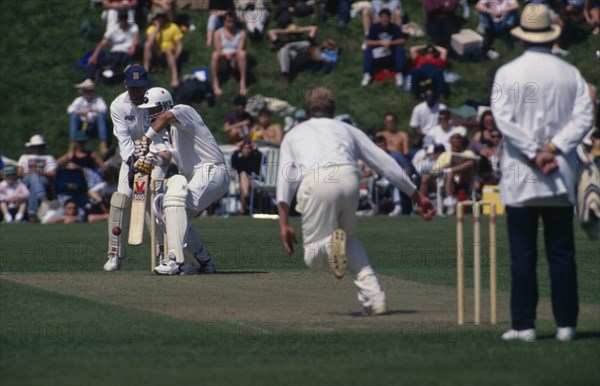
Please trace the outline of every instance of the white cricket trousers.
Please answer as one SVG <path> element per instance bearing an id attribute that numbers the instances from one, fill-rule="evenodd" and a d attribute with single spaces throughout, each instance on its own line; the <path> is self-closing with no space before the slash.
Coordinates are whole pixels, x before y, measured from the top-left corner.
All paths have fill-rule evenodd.
<path id="1" fill-rule="evenodd" d="M 188 213 L 193 217 L 205 209 L 211 204 L 219 199 L 228 191 L 230 180 L 228 170 L 225 164 L 206 163 L 202 163 L 201 166 L 196 168 L 191 175 L 185 176 L 188 181 L 188 193 L 186 201 L 186 206 Z"/>
<path id="2" fill-rule="evenodd" d="M 356 236 L 357 226 L 357 221 L 355 213 L 359 202 L 359 169 L 353 165 L 344 165 L 333 168 L 321 169 L 318 174 L 313 173 L 305 175 L 299 186 L 296 210 L 302 214 L 302 231 L 304 247 L 304 259 L 307 266 L 312 269 L 321 269 L 328 266 L 326 259 L 331 246 L 331 235 L 335 229 L 340 228 L 346 232 L 347 236 L 346 252 L 348 260 L 348 269 L 358 290 L 358 300 L 365 307 L 376 307 L 385 305 L 385 295 L 380 286 L 373 270 L 370 265 L 365 249 Z"/>

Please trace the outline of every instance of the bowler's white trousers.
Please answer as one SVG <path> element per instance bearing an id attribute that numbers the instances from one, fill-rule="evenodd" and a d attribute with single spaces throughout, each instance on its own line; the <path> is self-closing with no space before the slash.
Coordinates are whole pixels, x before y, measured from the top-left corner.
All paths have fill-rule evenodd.
<path id="1" fill-rule="evenodd" d="M 376 307 L 385 305 L 385 294 L 382 290 L 368 259 L 365 249 L 356 236 L 357 228 L 356 211 L 359 199 L 359 169 L 353 165 L 343 165 L 329 168 L 318 173 L 305 175 L 300 184 L 297 195 L 297 203 L 296 210 L 302 214 L 302 231 L 304 247 L 304 259 L 307 266 L 312 269 L 321 269 L 325 266 L 329 267 L 326 261 L 331 245 L 331 235 L 335 229 L 340 228 L 344 230 L 347 236 L 346 253 L 348 261 L 348 269 L 358 290 L 358 300 L 365 307 Z"/>

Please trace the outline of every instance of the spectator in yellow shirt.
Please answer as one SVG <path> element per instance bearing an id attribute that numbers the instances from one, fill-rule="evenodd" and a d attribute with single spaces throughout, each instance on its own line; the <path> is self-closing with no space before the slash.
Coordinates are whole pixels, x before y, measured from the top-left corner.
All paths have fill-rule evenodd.
<path id="1" fill-rule="evenodd" d="M 182 45 L 183 34 L 177 25 L 169 20 L 164 9 L 157 7 L 153 19 L 153 23 L 146 29 L 147 40 L 144 47 L 144 67 L 149 71 L 153 60 L 160 60 L 165 59 L 171 71 L 171 86 L 176 87 L 179 81 L 177 65 L 177 61 L 183 50 L 183 43 Z"/>

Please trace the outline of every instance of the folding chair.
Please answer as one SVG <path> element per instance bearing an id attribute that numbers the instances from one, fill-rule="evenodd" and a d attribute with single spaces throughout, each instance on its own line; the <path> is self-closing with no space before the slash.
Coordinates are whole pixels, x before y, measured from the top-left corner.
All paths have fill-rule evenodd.
<path id="1" fill-rule="evenodd" d="M 269 206 L 272 212 L 276 212 L 273 194 L 275 193 L 280 153 L 278 148 L 269 148 L 263 152 L 261 163 L 260 174 L 257 179 L 250 180 L 250 198 L 249 213 L 252 217 L 254 213 L 254 204 L 255 196 L 259 193 L 267 195 L 269 202 Z M 261 206 L 261 210 L 263 210 L 262 205 Z"/>

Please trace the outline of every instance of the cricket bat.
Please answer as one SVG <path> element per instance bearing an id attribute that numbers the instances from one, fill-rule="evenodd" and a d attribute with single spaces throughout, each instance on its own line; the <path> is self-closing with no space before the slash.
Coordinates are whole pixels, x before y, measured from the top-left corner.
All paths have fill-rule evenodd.
<path id="1" fill-rule="evenodd" d="M 146 204 L 149 180 L 149 176 L 141 173 L 136 173 L 134 177 L 133 186 L 131 210 L 130 223 L 128 239 L 128 243 L 131 245 L 140 245 L 143 241 L 144 225 Z"/>

